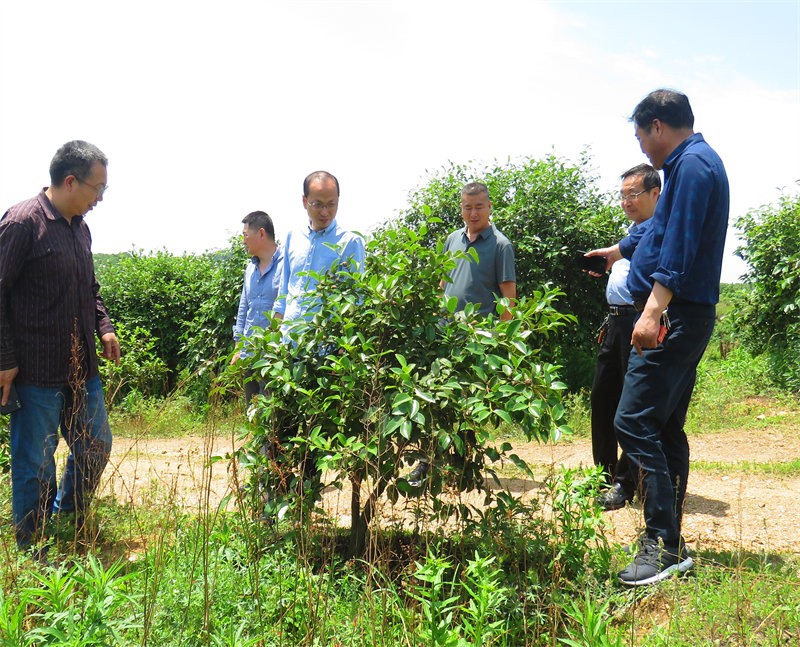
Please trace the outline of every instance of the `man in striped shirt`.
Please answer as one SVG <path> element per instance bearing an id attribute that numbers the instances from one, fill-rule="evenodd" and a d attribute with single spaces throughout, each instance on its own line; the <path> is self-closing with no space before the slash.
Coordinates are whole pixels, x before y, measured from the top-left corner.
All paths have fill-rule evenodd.
<path id="1" fill-rule="evenodd" d="M 83 216 L 101 201 L 107 186 L 107 157 L 96 147 L 84 141 L 70 141 L 57 151 L 50 165 L 51 184 L 34 197 L 9 208 L 0 221 L 0 403 L 4 404 L 13 383 L 22 406 L 10 416 L 12 491 L 12 513 L 17 545 L 26 550 L 42 539 L 45 522 L 54 513 L 74 514 L 76 526 L 82 525 L 84 513 L 107 462 L 112 440 L 100 382 L 94 334 L 101 338 L 103 357 L 119 363 L 120 347 L 104 305 L 94 273 L 90 233 Z M 70 449 L 60 486 L 56 487 L 56 469 L 54 459 L 59 427 Z"/>

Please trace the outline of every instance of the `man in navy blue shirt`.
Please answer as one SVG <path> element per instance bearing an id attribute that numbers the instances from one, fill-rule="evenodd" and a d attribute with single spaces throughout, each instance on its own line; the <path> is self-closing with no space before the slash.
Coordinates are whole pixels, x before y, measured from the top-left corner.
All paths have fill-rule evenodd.
<path id="1" fill-rule="evenodd" d="M 593 457 L 596 465 L 602 466 L 611 486 L 598 496 L 598 502 L 604 510 L 617 510 L 633 499 L 636 489 L 636 479 L 626 455 L 618 456 L 618 444 L 614 422 L 617 406 L 621 395 L 630 353 L 630 340 L 636 316 L 632 297 L 626 285 L 631 262 L 625 258 L 613 263 L 606 288 L 606 294 L 609 310 L 598 339 L 599 347 L 595 373 L 591 390 L 591 427 Z M 640 164 L 622 173 L 620 198 L 623 211 L 632 222 L 629 234 L 641 236 L 648 226 L 655 209 L 661 190 L 661 179 L 657 171 L 649 164 Z"/>
<path id="2" fill-rule="evenodd" d="M 664 187 L 649 228 L 637 243 L 627 238 L 619 242 L 619 253 L 632 261 L 627 284 L 639 315 L 631 337 L 632 351 L 615 419 L 618 441 L 640 476 L 646 529 L 632 563 L 618 574 L 622 583 L 634 586 L 651 584 L 693 567 L 680 532 L 689 466 L 689 447 L 683 424 L 695 381 L 697 367 L 713 331 L 729 209 L 729 184 L 722 161 L 700 134 L 693 131 L 694 117 L 687 97 L 679 92 L 662 89 L 653 91 L 638 104 L 631 117 L 642 150 L 656 169 L 664 171 Z"/>

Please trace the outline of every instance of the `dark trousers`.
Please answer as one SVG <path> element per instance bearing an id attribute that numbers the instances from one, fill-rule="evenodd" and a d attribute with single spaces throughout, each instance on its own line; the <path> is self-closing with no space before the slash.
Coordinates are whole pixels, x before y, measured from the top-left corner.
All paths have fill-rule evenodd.
<path id="1" fill-rule="evenodd" d="M 663 343 L 639 356 L 632 348 L 622 392 L 615 419 L 619 444 L 630 460 L 635 474 L 639 475 L 644 500 L 643 505 L 648 538 L 662 539 L 666 546 L 676 547 L 680 541 L 681 524 L 689 470 L 689 445 L 683 426 L 696 378 L 696 369 L 711 336 L 715 319 L 715 306 L 677 303 L 669 306 L 671 329 Z"/>
<path id="2" fill-rule="evenodd" d="M 631 336 L 636 315 L 632 307 L 629 311 L 609 315 L 605 335 L 599 348 L 594 378 L 591 391 L 591 424 L 593 457 L 595 465 L 601 466 L 612 482 L 620 484 L 629 495 L 633 495 L 636 485 L 630 462 L 624 452 L 618 457 L 618 446 L 614 422 L 618 403 L 621 396 L 631 348 Z"/>

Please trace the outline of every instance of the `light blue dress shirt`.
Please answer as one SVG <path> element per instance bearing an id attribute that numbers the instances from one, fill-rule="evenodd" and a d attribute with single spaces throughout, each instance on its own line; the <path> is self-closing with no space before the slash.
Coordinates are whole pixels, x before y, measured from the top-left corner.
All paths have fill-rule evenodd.
<path id="1" fill-rule="evenodd" d="M 624 258 L 615 262 L 612 266 L 608 281 L 606 288 L 606 298 L 609 305 L 613 305 L 620 306 L 633 304 L 633 299 L 627 287 L 627 280 L 630 267 L 630 261 Z"/>
<path id="2" fill-rule="evenodd" d="M 611 270 L 606 288 L 606 297 L 609 305 L 632 305 L 634 300 L 627 285 L 628 277 L 630 270 L 630 263 L 629 258 L 624 257 L 613 264 Z M 633 250 L 649 227 L 652 219 L 648 219 L 638 224 L 632 223 L 628 231 L 628 235 L 625 240 Z"/>
<path id="3" fill-rule="evenodd" d="M 234 339 L 237 343 L 243 338 L 249 337 L 254 327 L 265 328 L 268 324 L 268 314 L 272 311 L 280 290 L 282 282 L 283 262 L 283 253 L 281 247 L 277 247 L 270 263 L 262 273 L 259 269 L 259 257 L 253 257 L 245 269 L 244 282 L 238 309 L 236 322 L 233 328 Z M 242 356 L 247 356 L 246 349 L 242 349 Z"/>
<path id="4" fill-rule="evenodd" d="M 358 235 L 340 228 L 335 220 L 323 231 L 315 231 L 308 227 L 288 233 L 284 247 L 282 280 L 279 299 L 275 303 L 274 312 L 282 314 L 285 322 L 301 318 L 310 319 L 315 309 L 315 303 L 305 296 L 316 287 L 317 280 L 305 273 L 312 272 L 322 274 L 332 270 L 337 271 L 341 269 L 351 270 L 350 260 L 355 262 L 353 269 L 363 271 L 365 256 L 364 240 Z"/>

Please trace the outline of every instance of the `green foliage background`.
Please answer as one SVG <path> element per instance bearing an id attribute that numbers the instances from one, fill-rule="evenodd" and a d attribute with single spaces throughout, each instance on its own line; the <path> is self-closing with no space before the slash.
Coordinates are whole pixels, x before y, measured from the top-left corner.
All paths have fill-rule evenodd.
<path id="1" fill-rule="evenodd" d="M 765 206 L 750 212 L 738 220 L 737 224 L 745 242 L 736 252 L 752 267 L 745 277 L 751 288 L 742 294 L 737 304 L 735 319 L 746 347 L 755 354 L 765 354 L 770 360 L 772 377 L 777 386 L 800 394 L 800 275 L 800 193 L 783 195 L 777 204 Z"/>
<path id="2" fill-rule="evenodd" d="M 398 217 L 385 223 L 383 230 L 402 225 L 416 231 L 433 215 L 424 244 L 432 249 L 450 232 L 462 226 L 459 206 L 461 187 L 469 181 L 482 181 L 489 187 L 493 203 L 493 221 L 513 241 L 516 251 L 519 295 L 531 294 L 549 284 L 562 292 L 555 305 L 562 313 L 575 315 L 577 323 L 553 335 L 543 347 L 543 358 L 562 367 L 561 374 L 572 393 L 590 385 L 595 359 L 594 333 L 605 312 L 604 283 L 576 270 L 570 261 L 576 252 L 613 243 L 623 235 L 627 221 L 613 196 L 600 193 L 587 154 L 576 163 L 553 156 L 489 164 L 451 164 L 434 173 L 409 195 L 409 205 Z M 232 349 L 231 332 L 247 256 L 237 237 L 222 251 L 195 256 L 175 256 L 166 252 L 95 255 L 96 271 L 113 320 L 121 325 L 123 351 L 132 354 L 120 369 L 103 362 L 104 380 L 116 383 L 114 391 L 122 399 L 132 390 L 142 395 L 164 397 L 181 384 L 197 407 L 206 403 L 214 376 L 218 375 Z M 723 356 L 742 342 L 749 352 L 768 357 L 772 379 L 778 387 L 800 393 L 800 340 L 800 220 L 797 194 L 786 193 L 777 204 L 752 211 L 736 221 L 745 242 L 737 253 L 752 266 L 743 285 L 730 287 L 730 309 L 721 308 L 713 345 Z"/>
<path id="3" fill-rule="evenodd" d="M 197 255 L 177 256 L 164 251 L 149 254 L 141 252 L 109 256 L 96 255 L 95 267 L 104 300 L 118 331 L 124 355 L 120 368 L 103 362 L 104 380 L 116 386 L 111 393 L 123 399 L 132 389 L 145 396 L 165 397 L 180 385 L 188 389 L 197 405 L 206 402 L 213 377 L 219 373 L 233 347 L 232 334 L 247 256 L 239 238 L 230 239 L 227 250 Z"/>

